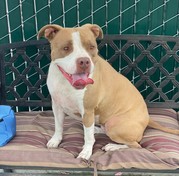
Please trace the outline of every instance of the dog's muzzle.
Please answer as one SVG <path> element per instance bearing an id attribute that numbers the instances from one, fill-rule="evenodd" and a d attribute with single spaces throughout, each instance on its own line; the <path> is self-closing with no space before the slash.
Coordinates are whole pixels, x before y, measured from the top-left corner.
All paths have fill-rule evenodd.
<path id="1" fill-rule="evenodd" d="M 81 89 L 85 88 L 88 84 L 92 84 L 95 82 L 90 78 L 89 77 L 89 73 L 80 73 L 70 74 L 66 72 L 58 65 L 58 67 L 61 72 L 65 78 L 69 81 L 71 85 L 77 89 Z"/>

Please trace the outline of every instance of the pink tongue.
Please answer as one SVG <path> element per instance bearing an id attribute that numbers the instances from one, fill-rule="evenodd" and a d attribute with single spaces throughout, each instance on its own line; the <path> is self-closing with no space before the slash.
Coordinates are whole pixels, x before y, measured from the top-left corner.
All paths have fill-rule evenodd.
<path id="1" fill-rule="evenodd" d="M 73 74 L 72 77 L 72 84 L 75 88 L 79 89 L 83 89 L 86 85 L 91 84 L 95 83 L 94 82 L 91 78 L 88 78 L 87 74 Z"/>

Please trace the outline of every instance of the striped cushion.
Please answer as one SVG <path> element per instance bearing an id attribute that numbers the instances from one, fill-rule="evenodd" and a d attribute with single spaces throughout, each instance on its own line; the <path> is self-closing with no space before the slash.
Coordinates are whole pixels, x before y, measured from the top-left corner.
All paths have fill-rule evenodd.
<path id="1" fill-rule="evenodd" d="M 146 148 L 164 161 L 168 163 L 172 163 L 174 165 L 178 166 L 179 164 L 179 136 L 153 129 L 149 128 L 148 127 L 144 134 L 144 136 L 141 142 L 142 147 Z M 177 114 L 174 110 L 168 109 L 170 110 L 165 109 L 159 110 L 161 109 L 149 109 L 150 117 L 157 122 L 166 127 L 173 129 L 179 129 L 179 126 Z"/>
<path id="2" fill-rule="evenodd" d="M 112 141 L 104 134 L 96 134 L 95 136 L 96 140 L 93 151 L 93 155 L 88 162 L 81 159 L 76 158 L 81 150 L 84 142 L 83 135 L 83 130 L 81 122 L 78 121 L 67 116 L 64 123 L 64 133 L 62 142 L 57 149 L 46 149 L 46 142 L 50 139 L 54 132 L 54 119 L 51 111 L 47 111 L 45 112 L 21 112 L 16 114 L 17 122 L 17 136 L 9 143 L 4 147 L 0 148 L 0 165 L 20 166 L 47 167 L 76 168 L 80 168 L 95 167 L 102 170 L 110 169 L 129 168 L 156 169 L 174 169 L 179 168 L 179 137 L 176 135 L 165 133 L 158 130 L 146 128 L 147 129 L 141 142 L 143 149 L 134 149 L 130 148 L 111 152 L 105 152 L 100 148 Z M 150 109 L 151 118 L 165 126 L 177 129 L 179 128 L 176 112 L 172 110 L 160 109 Z"/>
<path id="3" fill-rule="evenodd" d="M 4 147 L 0 148 L 0 165 L 23 166 L 57 167 L 68 168 L 82 168 L 87 167 L 85 162 L 84 164 L 81 160 L 75 158 L 77 152 L 81 151 L 81 143 L 79 140 L 79 145 L 77 145 L 75 152 L 71 151 L 70 152 L 64 148 L 60 147 L 57 149 L 47 149 L 46 146 L 47 141 L 50 139 L 54 132 L 54 120 L 52 112 L 21 112 L 16 114 L 17 124 L 17 132 L 15 138 L 9 143 Z M 67 118 L 64 125 L 65 127 L 65 137 L 69 138 L 69 142 L 76 146 L 72 143 L 77 139 L 76 144 L 78 144 L 78 139 L 82 140 L 82 127 L 78 128 L 82 125 L 75 121 L 71 121 L 71 119 Z M 77 132 L 72 133 L 74 127 Z M 77 133 L 77 136 L 74 134 Z"/>
<path id="4" fill-rule="evenodd" d="M 97 157 L 92 158 L 94 165 L 97 165 L 97 168 L 103 170 L 109 169 L 128 168 L 152 169 L 158 170 L 165 169 L 175 169 L 179 168 L 179 136 L 177 135 L 167 133 L 154 129 L 148 127 L 145 131 L 144 136 L 140 144 L 142 145 L 143 149 L 132 149 L 132 148 L 120 150 L 112 152 L 105 152 L 99 151 L 94 155 Z M 175 129 L 179 129 L 178 119 L 177 118 L 177 114 L 174 110 L 168 109 L 163 109 L 153 108 L 149 110 L 151 118 L 161 124 L 167 127 Z"/>

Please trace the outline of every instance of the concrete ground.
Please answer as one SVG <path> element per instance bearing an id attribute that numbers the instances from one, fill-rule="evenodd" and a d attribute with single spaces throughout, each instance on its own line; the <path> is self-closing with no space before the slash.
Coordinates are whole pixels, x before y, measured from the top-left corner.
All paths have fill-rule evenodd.
<path id="1" fill-rule="evenodd" d="M 68 172 L 70 171 L 53 170 L 19 170 L 17 169 L 12 172 L 14 173 L 8 172 L 4 172 L 1 168 L 0 170 L 0 176 L 69 176 L 67 175 L 72 176 L 92 176 L 94 175 L 93 172 L 85 173 L 86 174 L 79 172 L 75 171 L 75 172 L 72 171 Z M 98 171 L 98 176 L 179 176 L 179 173 L 150 173 L 134 172 L 136 173 L 128 172 L 115 172 L 117 173 L 111 172 L 102 172 Z"/>

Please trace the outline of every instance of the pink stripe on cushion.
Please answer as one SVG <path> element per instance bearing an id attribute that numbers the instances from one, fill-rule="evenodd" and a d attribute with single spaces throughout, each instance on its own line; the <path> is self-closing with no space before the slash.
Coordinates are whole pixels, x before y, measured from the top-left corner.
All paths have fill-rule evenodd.
<path id="1" fill-rule="evenodd" d="M 177 114 L 175 110 L 171 109 L 157 108 L 149 108 L 148 110 L 150 115 L 165 115 L 169 117 L 171 117 L 175 119 L 177 119 Z"/>
<path id="2" fill-rule="evenodd" d="M 156 138 L 149 139 L 146 141 L 142 143 L 142 147 L 147 148 L 151 150 L 152 148 L 153 150 L 155 145 L 155 150 L 159 151 L 161 149 L 162 151 L 166 150 L 164 151 L 170 151 L 168 150 L 173 151 L 179 153 L 179 141 L 167 139 L 166 137 L 154 137 Z"/>

